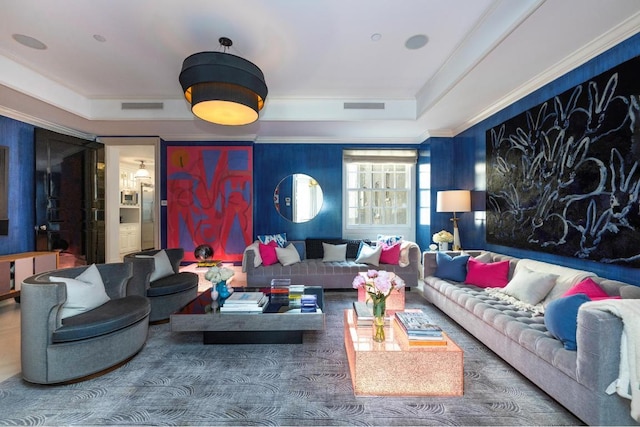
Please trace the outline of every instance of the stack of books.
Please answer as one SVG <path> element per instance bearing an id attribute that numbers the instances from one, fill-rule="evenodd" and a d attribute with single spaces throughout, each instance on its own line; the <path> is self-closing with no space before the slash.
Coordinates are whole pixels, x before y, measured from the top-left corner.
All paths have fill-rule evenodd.
<path id="1" fill-rule="evenodd" d="M 291 284 L 291 279 L 272 279 L 270 292 L 271 296 L 271 303 L 275 304 L 288 305 L 289 303 L 289 288 Z"/>
<path id="2" fill-rule="evenodd" d="M 225 300 L 224 305 L 220 309 L 220 313 L 233 313 L 237 314 L 256 313 L 262 313 L 268 301 L 268 297 L 262 292 L 234 292 Z"/>
<path id="3" fill-rule="evenodd" d="M 353 307 L 354 313 L 356 317 L 356 326 L 371 326 L 373 322 L 373 312 L 372 305 L 364 302 L 358 301 L 353 302 Z M 385 325 L 389 324 L 391 317 L 389 316 L 385 316 Z"/>
<path id="4" fill-rule="evenodd" d="M 289 299 L 288 303 L 290 308 L 301 308 L 301 299 L 304 293 L 304 285 L 289 285 L 289 293 L 288 295 Z"/>
<path id="5" fill-rule="evenodd" d="M 317 295 L 313 294 L 302 294 L 300 301 L 301 306 L 300 307 L 301 313 L 307 313 L 316 312 L 317 306 Z"/>
<path id="6" fill-rule="evenodd" d="M 406 337 L 410 345 L 446 345 L 446 340 L 442 329 L 431 321 L 427 315 L 421 311 L 411 312 L 409 311 L 395 312 L 395 319 L 399 329 Z"/>

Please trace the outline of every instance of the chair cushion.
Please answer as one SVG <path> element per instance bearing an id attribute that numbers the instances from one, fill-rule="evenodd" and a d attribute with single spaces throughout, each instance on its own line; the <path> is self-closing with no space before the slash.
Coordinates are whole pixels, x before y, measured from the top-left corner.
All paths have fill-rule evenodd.
<path id="1" fill-rule="evenodd" d="M 72 278 L 50 276 L 51 281 L 65 283 L 66 287 L 67 298 L 61 309 L 61 318 L 65 319 L 94 309 L 109 301 L 110 299 L 106 292 L 102 277 L 95 264 L 93 264 L 74 279 Z"/>
<path id="2" fill-rule="evenodd" d="M 147 292 L 147 297 L 154 297 L 168 295 L 182 292 L 198 286 L 198 275 L 190 272 L 180 272 L 182 273 L 175 274 L 150 282 Z"/>
<path id="3" fill-rule="evenodd" d="M 111 300 L 100 306 L 94 309 L 62 320 L 62 327 L 53 332 L 53 342 L 57 343 L 81 340 L 96 337 L 120 330 L 144 319 L 149 315 L 151 310 L 149 301 L 146 297 L 135 295 L 131 295 L 126 297 Z"/>

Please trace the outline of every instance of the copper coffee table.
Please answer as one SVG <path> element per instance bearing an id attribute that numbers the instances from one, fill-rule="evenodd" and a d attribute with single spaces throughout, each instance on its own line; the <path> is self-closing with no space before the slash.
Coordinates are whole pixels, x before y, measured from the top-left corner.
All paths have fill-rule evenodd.
<path id="1" fill-rule="evenodd" d="M 344 310 L 344 340 L 355 395 L 429 396 L 463 396 L 463 351 L 446 335 L 447 346 L 410 346 L 405 336 L 392 325 L 385 326 L 386 340 L 383 344 L 372 341 L 372 327 L 358 327 L 353 309 Z M 392 318 L 391 323 L 396 321 Z"/>

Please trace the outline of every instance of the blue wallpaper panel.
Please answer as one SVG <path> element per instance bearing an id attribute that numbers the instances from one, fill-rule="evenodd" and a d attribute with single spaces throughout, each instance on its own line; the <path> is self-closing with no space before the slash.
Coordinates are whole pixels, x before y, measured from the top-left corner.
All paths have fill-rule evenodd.
<path id="1" fill-rule="evenodd" d="M 483 175 L 482 168 L 475 167 L 484 163 L 486 159 L 485 146 L 485 134 L 487 130 L 575 86 L 640 54 L 640 33 L 639 33 L 554 81 L 474 126 L 452 139 L 455 144 L 468 139 L 474 141 L 473 149 L 469 148 L 474 154 L 475 161 L 468 157 L 464 157 L 464 163 L 457 162 L 458 168 L 466 170 L 478 170 L 476 177 Z M 477 239 L 477 248 L 485 248 L 518 257 L 525 257 L 544 261 L 557 262 L 575 268 L 590 270 L 602 276 L 635 284 L 640 286 L 640 275 L 638 269 L 627 267 L 610 265 L 584 260 L 574 257 L 566 257 L 534 251 L 523 250 L 505 246 L 487 244 L 484 238 L 484 225 L 473 225 L 476 231 L 481 231 L 482 240 Z M 478 186 L 478 190 L 486 189 Z M 434 162 L 437 161 L 434 155 Z"/>
<path id="2" fill-rule="evenodd" d="M 8 118 L 0 116 L 0 145 L 9 146 L 9 232 L 7 236 L 0 236 L 0 255 L 31 251 L 35 248 L 34 228 L 35 224 L 34 199 L 34 126 Z"/>

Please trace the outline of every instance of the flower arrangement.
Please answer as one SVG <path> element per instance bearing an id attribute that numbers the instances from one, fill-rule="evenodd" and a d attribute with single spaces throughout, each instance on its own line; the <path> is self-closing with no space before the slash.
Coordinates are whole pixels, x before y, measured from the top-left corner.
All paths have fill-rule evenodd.
<path id="1" fill-rule="evenodd" d="M 205 279 L 210 281 L 213 283 L 218 283 L 230 279 L 234 274 L 234 270 L 224 267 L 213 266 L 209 268 L 205 275 Z"/>
<path id="2" fill-rule="evenodd" d="M 405 282 L 398 276 L 391 272 L 373 270 L 369 270 L 365 273 L 361 273 L 353 279 L 352 285 L 354 289 L 363 288 L 371 298 L 373 303 L 373 313 L 374 317 L 373 326 L 373 340 L 379 342 L 384 342 L 385 338 L 384 325 L 384 317 L 386 306 L 386 299 L 394 289 L 399 289 L 405 286 Z"/>
<path id="3" fill-rule="evenodd" d="M 434 234 L 432 238 L 434 242 L 439 243 L 449 243 L 453 242 L 454 238 L 452 234 L 445 230 L 441 230 L 440 232 Z"/>

